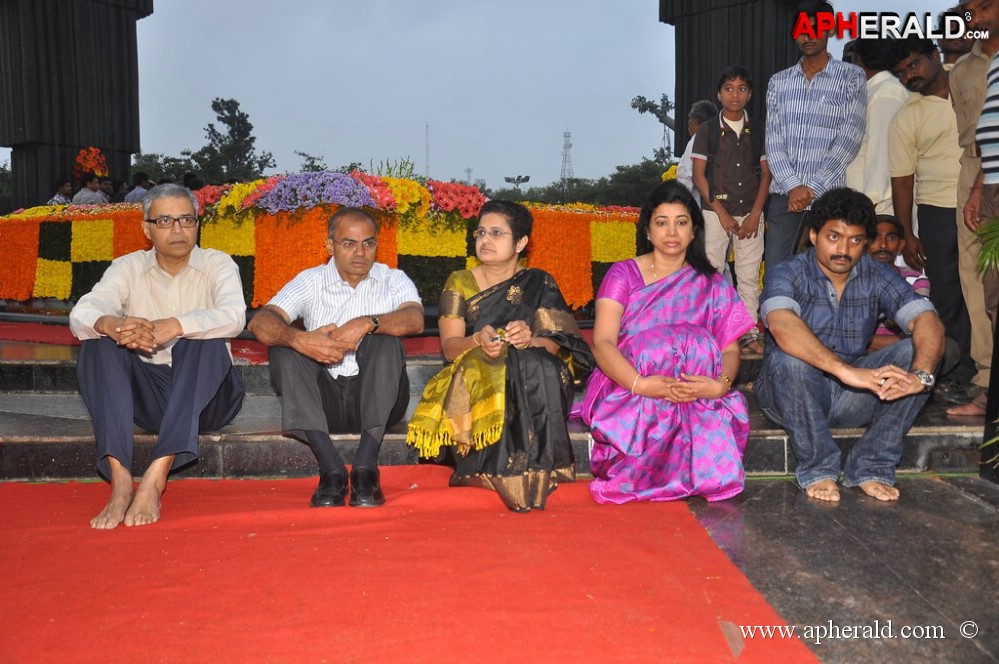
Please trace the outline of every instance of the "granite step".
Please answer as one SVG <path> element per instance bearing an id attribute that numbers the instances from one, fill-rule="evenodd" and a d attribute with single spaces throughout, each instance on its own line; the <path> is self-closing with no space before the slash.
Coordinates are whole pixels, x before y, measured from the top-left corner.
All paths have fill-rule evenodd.
<path id="1" fill-rule="evenodd" d="M 57 480 L 94 478 L 94 436 L 89 418 L 79 394 L 57 393 L 0 394 L 0 480 Z M 175 473 L 181 477 L 222 478 L 302 477 L 316 474 L 315 462 L 307 446 L 280 434 L 280 399 L 272 395 L 248 395 L 238 419 L 220 431 L 200 435 L 201 459 Z M 984 418 L 950 419 L 944 414 L 947 404 L 931 401 L 906 437 L 900 473 L 978 473 Z M 778 476 L 792 473 L 796 464 L 785 432 L 762 417 L 751 391 L 744 390 L 750 404 L 751 433 L 744 458 L 746 473 L 752 476 Z M 398 424 L 387 433 L 380 454 L 381 465 L 419 464 L 415 451 L 405 444 L 405 423 Z M 589 453 L 593 441 L 584 424 L 574 420 L 569 422 L 578 475 L 589 475 Z M 156 436 L 136 430 L 135 468 L 140 472 L 147 464 Z M 349 464 L 359 441 L 355 434 L 336 434 L 331 438 Z M 854 429 L 834 430 L 834 437 L 843 447 L 849 446 L 863 431 Z"/>

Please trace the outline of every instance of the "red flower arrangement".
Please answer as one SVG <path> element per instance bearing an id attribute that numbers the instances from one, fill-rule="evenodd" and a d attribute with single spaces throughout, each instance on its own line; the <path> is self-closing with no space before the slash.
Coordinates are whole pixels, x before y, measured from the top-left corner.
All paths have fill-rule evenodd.
<path id="1" fill-rule="evenodd" d="M 86 173 L 92 173 L 103 177 L 109 174 L 108 166 L 105 158 L 99 149 L 93 146 L 80 150 L 75 160 L 74 171 L 74 175 L 78 181 Z"/>

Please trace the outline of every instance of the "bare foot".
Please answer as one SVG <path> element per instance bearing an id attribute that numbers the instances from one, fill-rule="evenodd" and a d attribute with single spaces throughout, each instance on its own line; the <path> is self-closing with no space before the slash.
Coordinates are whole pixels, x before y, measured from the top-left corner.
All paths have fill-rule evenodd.
<path id="1" fill-rule="evenodd" d="M 130 476 L 127 484 L 122 483 L 112 487 L 111 497 L 102 511 L 89 522 L 93 529 L 112 529 L 117 527 L 124 519 L 133 497 L 133 489 Z"/>
<path id="2" fill-rule="evenodd" d="M 875 481 L 868 481 L 857 485 L 864 493 L 880 501 L 894 501 L 898 500 L 900 494 L 897 488 Z"/>
<path id="3" fill-rule="evenodd" d="M 157 522 L 160 518 L 160 509 L 161 503 L 160 498 L 162 491 L 152 487 L 140 486 L 124 518 L 125 526 L 136 526 L 147 525 Z"/>
<path id="4" fill-rule="evenodd" d="M 821 480 L 810 485 L 805 488 L 806 495 L 810 498 L 828 502 L 840 502 L 840 493 L 837 485 L 835 481 L 831 479 L 825 480 Z"/>
<path id="5" fill-rule="evenodd" d="M 947 409 L 946 414 L 952 416 L 964 416 L 983 417 L 985 414 L 985 409 L 987 396 L 984 392 L 972 400 L 967 403 Z"/>
<path id="6" fill-rule="evenodd" d="M 143 476 L 131 505 L 125 515 L 124 522 L 125 526 L 137 526 L 148 525 L 156 522 L 160 519 L 161 497 L 166 487 L 168 474 L 174 455 L 157 458 L 151 464 Z"/>
<path id="7" fill-rule="evenodd" d="M 114 456 L 108 456 L 111 488 L 111 495 L 108 502 L 100 513 L 89 522 L 93 529 L 112 529 L 117 527 L 124 519 L 134 494 L 132 471 L 126 469 Z"/>

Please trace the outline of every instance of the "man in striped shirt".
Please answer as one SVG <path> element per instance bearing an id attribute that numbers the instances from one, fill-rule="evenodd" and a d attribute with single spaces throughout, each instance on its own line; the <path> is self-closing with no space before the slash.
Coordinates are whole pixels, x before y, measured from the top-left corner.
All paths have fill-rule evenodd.
<path id="1" fill-rule="evenodd" d="M 812 17 L 813 32 L 803 31 L 795 40 L 802 57 L 797 64 L 773 75 L 768 85 L 765 151 L 772 176 L 766 226 L 764 258 L 769 270 L 794 253 L 800 237 L 805 213 L 814 199 L 831 189 L 843 186 L 847 167 L 857 155 L 866 127 L 866 78 L 861 68 L 834 59 L 827 51 L 828 34 L 815 30 L 817 12 L 834 12 L 829 3 L 810 1 L 798 5 L 798 12 Z"/>
<path id="2" fill-rule="evenodd" d="M 402 419 L 408 406 L 409 385 L 401 336 L 417 334 L 423 330 L 423 309 L 416 287 L 403 272 L 375 262 L 378 229 L 375 219 L 363 209 L 344 207 L 329 218 L 326 248 L 332 258 L 327 264 L 305 270 L 289 282 L 252 318 L 249 327 L 258 340 L 272 347 L 270 353 L 271 373 L 282 400 L 282 431 L 308 444 L 319 462 L 320 482 L 309 503 L 313 507 L 343 506 L 347 498 L 347 473 L 344 461 L 330 440 L 329 432 L 360 431 L 360 441 L 350 472 L 350 506 L 373 507 L 384 503 L 377 465 L 378 453 L 386 428 Z M 291 325 L 300 318 L 304 329 Z"/>

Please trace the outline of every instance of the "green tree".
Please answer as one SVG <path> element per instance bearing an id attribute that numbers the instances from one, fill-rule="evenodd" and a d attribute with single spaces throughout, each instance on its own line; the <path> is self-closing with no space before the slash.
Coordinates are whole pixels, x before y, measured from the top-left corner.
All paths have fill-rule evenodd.
<path id="1" fill-rule="evenodd" d="M 182 183 L 184 174 L 195 170 L 195 166 L 189 156 L 191 152 L 185 151 L 182 157 L 174 157 L 158 153 L 138 153 L 133 156 L 132 172 L 145 172 L 155 184 L 166 180 L 177 183 Z"/>
<path id="2" fill-rule="evenodd" d="M 666 165 L 672 162 L 672 157 L 669 153 L 668 144 L 668 131 L 675 131 L 675 120 L 669 113 L 676 107 L 664 92 L 659 102 L 655 102 L 647 99 L 643 96 L 635 96 L 631 103 L 631 107 L 637 110 L 640 114 L 651 113 L 663 126 L 663 133 L 661 146 L 653 150 L 653 157 L 656 162 Z"/>
<path id="3" fill-rule="evenodd" d="M 330 170 L 328 166 L 325 162 L 322 156 L 317 157 L 303 151 L 297 151 L 296 149 L 295 154 L 303 159 L 300 168 L 300 172 L 317 172 L 328 171 Z"/>
<path id="4" fill-rule="evenodd" d="M 8 214 L 13 211 L 13 196 L 12 175 L 10 163 L 6 161 L 0 164 L 0 215 Z"/>
<path id="5" fill-rule="evenodd" d="M 640 164 L 617 166 L 614 173 L 606 178 L 602 178 L 594 184 L 594 194 L 595 200 L 585 200 L 579 201 L 605 205 L 641 206 L 648 197 L 651 191 L 662 182 L 663 165 L 657 161 L 645 159 Z"/>
<path id="6" fill-rule="evenodd" d="M 214 183 L 247 181 L 258 179 L 266 169 L 275 167 L 276 163 L 271 153 L 266 151 L 258 155 L 255 146 L 256 138 L 252 135 L 253 126 L 247 113 L 241 111 L 237 100 L 231 99 L 214 98 L 211 105 L 221 127 L 217 128 L 215 124 L 209 123 L 205 130 L 208 144 L 190 155 L 196 170 L 205 181 Z"/>

